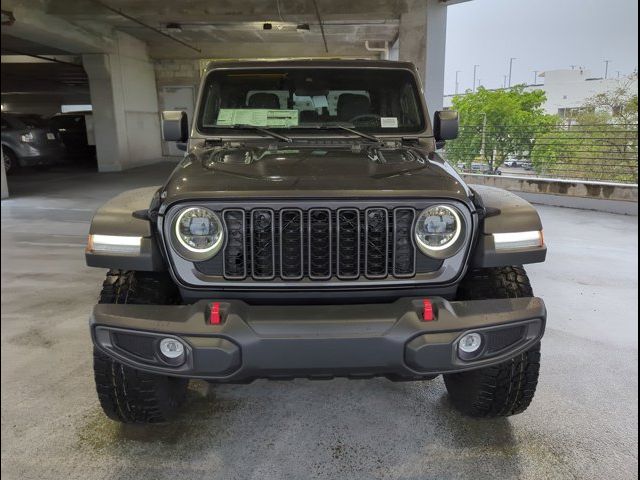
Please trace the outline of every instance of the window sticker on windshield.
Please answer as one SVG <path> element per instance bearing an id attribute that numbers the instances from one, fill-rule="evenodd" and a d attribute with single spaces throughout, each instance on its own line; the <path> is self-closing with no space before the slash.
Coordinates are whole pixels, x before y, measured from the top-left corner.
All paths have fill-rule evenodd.
<path id="1" fill-rule="evenodd" d="M 382 117 L 381 116 L 380 121 L 381 128 L 398 128 L 398 121 L 397 117 Z"/>
<path id="2" fill-rule="evenodd" d="M 230 125 L 248 125 L 262 127 L 285 127 L 298 126 L 298 110 L 252 109 L 220 109 L 216 123 L 221 126 Z"/>

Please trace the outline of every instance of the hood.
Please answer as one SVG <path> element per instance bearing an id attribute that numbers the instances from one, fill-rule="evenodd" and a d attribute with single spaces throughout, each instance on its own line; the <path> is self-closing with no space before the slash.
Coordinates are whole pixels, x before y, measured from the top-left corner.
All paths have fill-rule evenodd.
<path id="1" fill-rule="evenodd" d="M 448 164 L 436 158 L 430 161 L 420 150 L 412 148 L 351 147 L 347 145 L 342 148 L 330 147 L 291 147 L 275 150 L 259 147 L 222 147 L 195 149 L 187 155 L 174 171 L 164 187 L 165 205 L 183 200 L 204 199 L 294 198 L 310 198 L 429 197 L 468 200 L 469 190 L 457 174 Z"/>

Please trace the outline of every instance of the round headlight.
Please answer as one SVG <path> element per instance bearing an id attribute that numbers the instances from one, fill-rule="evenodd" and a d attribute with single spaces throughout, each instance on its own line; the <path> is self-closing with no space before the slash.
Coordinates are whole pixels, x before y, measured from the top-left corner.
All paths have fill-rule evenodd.
<path id="1" fill-rule="evenodd" d="M 207 208 L 201 207 L 189 207 L 180 212 L 175 218 L 174 223 L 174 230 L 176 250 L 185 258 L 196 261 L 203 260 L 214 256 L 219 251 L 222 246 L 224 238 L 224 231 L 220 220 L 216 214 Z"/>
<path id="2" fill-rule="evenodd" d="M 424 210 L 419 216 L 416 223 L 415 232 L 415 239 L 418 246 L 424 254 L 436 258 L 447 258 L 452 256 L 460 250 L 464 239 L 462 234 L 463 228 L 462 218 L 459 212 L 453 207 L 445 205 L 435 205 Z"/>

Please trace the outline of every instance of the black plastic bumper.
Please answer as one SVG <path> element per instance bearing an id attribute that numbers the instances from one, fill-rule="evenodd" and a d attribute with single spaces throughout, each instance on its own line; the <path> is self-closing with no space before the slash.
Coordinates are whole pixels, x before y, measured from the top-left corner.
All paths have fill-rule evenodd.
<path id="1" fill-rule="evenodd" d="M 240 301 L 220 301 L 222 323 L 214 326 L 207 321 L 210 302 L 204 301 L 182 306 L 125 305 L 100 304 L 95 306 L 91 320 L 92 339 L 98 348 L 123 363 L 144 371 L 219 381 L 237 382 L 260 378 L 291 378 L 295 377 L 326 378 L 337 376 L 359 377 L 384 376 L 406 378 L 420 378 L 450 372 L 474 369 L 502 362 L 527 349 L 543 336 L 547 312 L 541 298 L 530 298 L 450 302 L 438 297 L 432 299 L 435 320 L 423 321 L 423 299 L 403 298 L 389 304 L 301 306 L 253 306 Z M 167 364 L 159 352 L 158 343 L 164 337 L 176 337 L 186 346 L 184 363 L 178 366 Z M 482 346 L 474 359 L 462 360 L 458 353 L 458 339 L 468 332 L 479 332 L 482 337 Z"/>

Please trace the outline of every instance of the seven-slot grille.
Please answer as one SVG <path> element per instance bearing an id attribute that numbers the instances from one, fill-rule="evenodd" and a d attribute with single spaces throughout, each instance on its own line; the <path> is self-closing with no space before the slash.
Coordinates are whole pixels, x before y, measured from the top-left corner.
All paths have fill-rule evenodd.
<path id="1" fill-rule="evenodd" d="M 243 209 L 239 208 L 226 209 L 221 214 L 227 233 L 227 242 L 223 252 L 223 276 L 229 280 L 269 280 L 278 278 L 287 282 L 306 278 L 313 280 L 355 280 L 360 278 L 379 279 L 390 277 L 405 278 L 414 276 L 416 269 L 416 253 L 412 238 L 415 209 L 408 207 L 389 209 L 381 207 L 362 209 L 350 207 L 337 209 L 321 208 L 284 208 L 276 210 L 268 208 Z"/>

